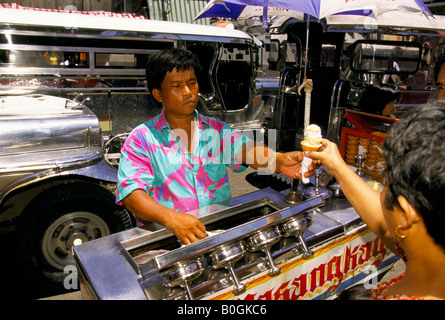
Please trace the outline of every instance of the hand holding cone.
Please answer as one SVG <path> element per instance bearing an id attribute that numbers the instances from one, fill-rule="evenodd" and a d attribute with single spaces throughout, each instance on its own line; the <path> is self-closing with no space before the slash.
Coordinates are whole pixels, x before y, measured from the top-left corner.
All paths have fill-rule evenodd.
<path id="1" fill-rule="evenodd" d="M 322 145 L 321 144 L 322 137 L 321 133 L 321 129 L 318 125 L 312 124 L 305 129 L 304 134 L 304 139 L 301 143 L 302 148 L 303 152 L 310 151 L 318 151 Z M 304 184 L 309 183 L 309 179 L 304 176 L 307 171 L 309 166 L 312 162 L 312 159 L 304 156 L 302 163 L 301 161 L 302 171 L 302 180 Z"/>

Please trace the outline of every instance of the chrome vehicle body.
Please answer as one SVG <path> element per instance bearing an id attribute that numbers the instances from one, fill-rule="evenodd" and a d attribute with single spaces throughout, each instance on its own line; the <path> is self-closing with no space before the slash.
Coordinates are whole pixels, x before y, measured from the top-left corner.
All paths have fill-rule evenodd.
<path id="1" fill-rule="evenodd" d="M 19 96 L 0 96 L 0 231 L 15 229 L 15 254 L 28 275 L 32 275 L 34 280 L 39 279 L 53 281 L 60 286 L 64 268 L 74 263 L 71 254 L 71 249 L 74 245 L 129 228 L 132 224 L 132 217 L 114 203 L 114 188 L 116 181 L 116 170 L 103 161 L 102 142 L 101 132 L 98 119 L 91 110 L 81 103 L 58 97 L 34 94 Z"/>
<path id="2" fill-rule="evenodd" d="M 0 203 L 4 203 L 9 194 L 20 188 L 55 177 L 62 177 L 68 173 L 81 176 L 88 176 L 84 168 L 94 166 L 93 172 L 104 181 L 115 183 L 115 171 L 101 163 L 102 157 L 102 144 L 98 119 L 87 107 L 76 102 L 56 97 L 40 95 L 30 95 L 28 96 L 4 96 L 0 98 L 0 137 Z M 15 212 L 12 216 L 17 216 L 20 212 Z"/>
<path id="3" fill-rule="evenodd" d="M 179 47 L 188 49 L 197 55 L 203 67 L 203 72 L 199 74 L 200 96 L 199 111 L 204 114 L 218 117 L 233 125 L 256 122 L 257 128 L 262 115 L 262 83 L 256 81 L 257 74 L 259 42 L 246 33 L 236 30 L 209 26 L 134 18 L 97 16 L 92 14 L 11 9 L 2 8 L 0 12 L 0 94 L 42 93 L 72 98 L 80 94 L 91 99 L 89 106 L 99 119 L 105 140 L 130 131 L 137 125 L 159 113 L 161 109 L 148 92 L 145 85 L 145 68 L 148 55 L 168 47 Z"/>

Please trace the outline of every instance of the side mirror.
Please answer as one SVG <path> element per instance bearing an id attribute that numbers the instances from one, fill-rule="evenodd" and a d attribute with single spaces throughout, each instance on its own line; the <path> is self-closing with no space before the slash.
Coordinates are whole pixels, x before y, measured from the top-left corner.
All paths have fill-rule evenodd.
<path id="1" fill-rule="evenodd" d="M 353 44 L 351 62 L 351 68 L 353 72 L 362 73 L 404 74 L 415 74 L 418 70 L 421 59 L 421 52 L 422 48 L 420 44 L 407 42 L 385 41 L 368 41 L 358 41 Z"/>

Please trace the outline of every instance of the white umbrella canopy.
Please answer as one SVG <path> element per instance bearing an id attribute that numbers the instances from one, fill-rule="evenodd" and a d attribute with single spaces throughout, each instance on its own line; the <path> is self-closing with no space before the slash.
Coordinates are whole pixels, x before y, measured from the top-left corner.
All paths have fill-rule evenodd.
<path id="1" fill-rule="evenodd" d="M 303 20 L 305 15 L 303 12 L 287 9 L 278 8 L 272 7 L 268 7 L 267 10 L 267 15 L 270 16 L 285 16 L 297 18 L 301 20 Z M 259 16 L 263 16 L 263 14 L 264 8 L 260 6 L 245 6 L 244 10 L 241 13 L 238 18 L 239 19 L 246 19 L 252 17 Z"/>
<path id="2" fill-rule="evenodd" d="M 365 30 L 370 30 L 382 27 L 425 30 L 436 32 L 445 32 L 445 16 L 435 15 L 434 17 L 425 15 L 421 12 L 406 12 L 392 11 L 390 12 L 385 12 L 377 16 L 377 17 L 372 14 L 367 16 L 338 14 L 326 17 L 327 26 L 330 28 L 343 28 L 349 26 L 353 29 L 358 30 L 360 29 Z"/>
<path id="3" fill-rule="evenodd" d="M 288 16 L 303 19 L 305 13 L 317 19 L 325 18 L 338 13 L 348 12 L 352 15 L 369 16 L 370 11 L 375 17 L 388 12 L 406 12 L 431 13 L 424 3 L 420 0 L 354 0 L 285 0 L 210 0 L 207 4 L 193 20 L 210 17 L 222 17 L 236 19 L 244 19 L 256 16 L 263 16 L 263 22 L 266 23 L 267 19 L 267 15 Z"/>
<path id="4" fill-rule="evenodd" d="M 267 8 L 269 7 L 293 10 L 302 12 L 310 15 L 315 18 L 320 19 L 337 13 L 354 11 L 358 13 L 361 11 L 372 11 L 376 17 L 377 16 L 382 13 L 392 11 L 415 12 L 423 11 L 432 14 L 421 0 L 353 0 L 271 0 L 227 0 L 226 2 L 230 2 L 234 4 L 244 5 L 259 6 Z"/>

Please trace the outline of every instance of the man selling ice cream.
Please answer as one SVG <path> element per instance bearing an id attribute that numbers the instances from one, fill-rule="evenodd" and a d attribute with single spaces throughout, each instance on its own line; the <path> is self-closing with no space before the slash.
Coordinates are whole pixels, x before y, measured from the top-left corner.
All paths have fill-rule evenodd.
<path id="1" fill-rule="evenodd" d="M 292 178 L 301 178 L 301 162 L 304 154 L 299 151 L 277 153 L 265 146 L 239 134 L 221 120 L 205 116 L 197 112 L 199 86 L 195 72 L 201 69 L 196 56 L 189 51 L 177 48 L 170 48 L 155 54 L 149 58 L 146 69 L 147 73 L 147 85 L 152 95 L 162 106 L 162 113 L 133 129 L 122 148 L 118 174 L 117 195 L 117 202 L 122 204 L 137 217 L 138 226 L 153 221 L 171 230 L 185 245 L 206 237 L 204 224 L 195 215 L 196 209 L 230 199 L 231 195 L 227 168 L 239 173 L 249 166 L 255 169 L 284 174 Z M 308 171 L 305 175 L 310 176 L 314 172 Z"/>

